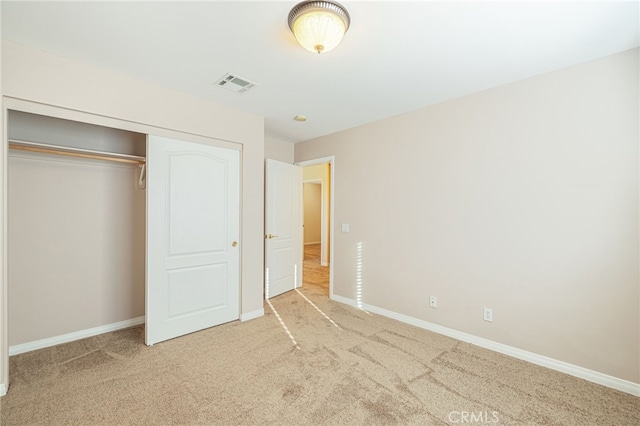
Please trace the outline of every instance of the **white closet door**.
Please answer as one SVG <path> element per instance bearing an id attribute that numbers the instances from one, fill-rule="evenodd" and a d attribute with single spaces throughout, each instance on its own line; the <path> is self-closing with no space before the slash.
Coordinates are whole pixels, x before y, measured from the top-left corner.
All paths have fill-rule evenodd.
<path id="1" fill-rule="evenodd" d="M 150 345 L 239 318 L 239 152 L 232 150 L 149 135 L 147 142 L 147 258 L 146 281 L 146 344 Z"/>

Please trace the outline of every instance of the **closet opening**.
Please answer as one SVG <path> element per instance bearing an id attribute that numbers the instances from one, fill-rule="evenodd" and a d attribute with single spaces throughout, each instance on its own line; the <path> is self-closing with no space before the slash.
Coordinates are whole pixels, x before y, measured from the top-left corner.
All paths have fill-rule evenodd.
<path id="1" fill-rule="evenodd" d="M 145 174 L 146 134 L 139 133 L 18 111 L 9 110 L 7 124 L 9 148 L 7 162 L 7 230 L 8 324 L 9 355 L 14 355 L 118 329 L 145 323 L 145 247 L 146 207 Z"/>

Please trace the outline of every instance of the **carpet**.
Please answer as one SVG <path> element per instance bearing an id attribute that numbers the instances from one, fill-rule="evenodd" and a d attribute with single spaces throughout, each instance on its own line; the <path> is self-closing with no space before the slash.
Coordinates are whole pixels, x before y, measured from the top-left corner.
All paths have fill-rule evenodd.
<path id="1" fill-rule="evenodd" d="M 422 425 L 474 423 L 547 425 L 640 425 L 640 398 L 601 386 L 332 301 L 303 288 L 300 293 L 292 291 L 270 300 L 299 344 L 297 350 L 267 305 L 265 316 L 245 323 L 233 322 L 148 347 L 143 344 L 143 326 L 136 327 L 11 357 L 11 385 L 8 394 L 0 400 L 2 425 L 332 425 L 393 424 Z M 335 326 L 301 296 L 304 295 L 335 322 Z"/>

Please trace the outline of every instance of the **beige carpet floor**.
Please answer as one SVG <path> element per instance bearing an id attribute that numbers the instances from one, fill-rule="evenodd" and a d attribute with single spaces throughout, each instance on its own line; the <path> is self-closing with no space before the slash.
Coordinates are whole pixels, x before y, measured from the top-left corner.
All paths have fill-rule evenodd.
<path id="1" fill-rule="evenodd" d="M 242 323 L 236 321 L 149 347 L 144 346 L 142 326 L 10 357 L 11 385 L 8 394 L 0 400 L 2 425 L 427 425 L 475 423 L 541 425 L 640 425 L 640 398 L 578 379 L 329 300 L 322 285 L 305 284 L 300 292 L 292 291 L 270 300 L 299 345 L 297 349 L 267 304 L 264 317 Z M 322 316 L 317 307 L 335 323 Z M 312 306 L 303 295 L 317 306 Z"/>

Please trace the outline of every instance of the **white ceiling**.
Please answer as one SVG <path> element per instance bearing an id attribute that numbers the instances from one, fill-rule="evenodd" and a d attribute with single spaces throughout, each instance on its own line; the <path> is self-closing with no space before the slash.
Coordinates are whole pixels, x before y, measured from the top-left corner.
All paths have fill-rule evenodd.
<path id="1" fill-rule="evenodd" d="M 640 46 L 639 1 L 578 2 L 544 1 L 455 2 L 451 1 L 341 1 L 351 14 L 351 26 L 342 44 L 333 51 L 320 55 L 308 52 L 298 45 L 287 27 L 287 14 L 297 1 L 110 2 L 2 2 L 2 38 L 91 64 L 264 116 L 266 138 L 291 142 L 299 142 L 546 72 Z M 252 91 L 239 95 L 212 84 L 228 71 L 258 84 Z M 309 120 L 304 124 L 292 120 L 297 113 L 307 115 Z"/>

